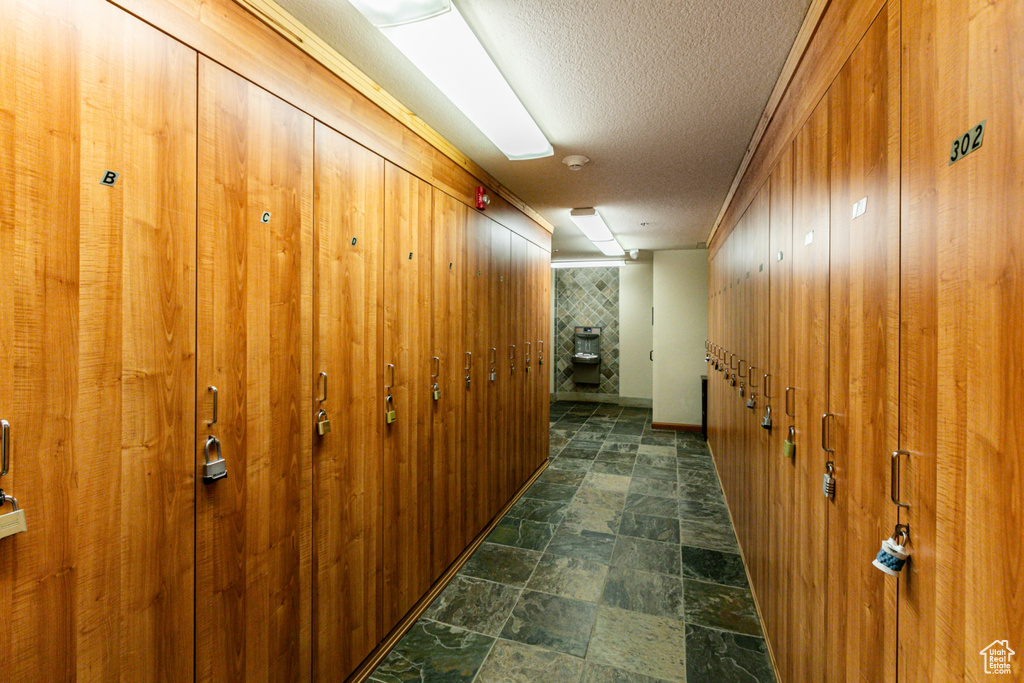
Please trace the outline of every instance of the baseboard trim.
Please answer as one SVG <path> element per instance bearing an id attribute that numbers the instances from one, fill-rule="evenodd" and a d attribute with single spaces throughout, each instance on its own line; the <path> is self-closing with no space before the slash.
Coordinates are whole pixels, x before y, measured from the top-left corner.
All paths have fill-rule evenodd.
<path id="1" fill-rule="evenodd" d="M 525 492 L 547 468 L 550 461 L 546 460 L 513 497 L 459 556 L 431 588 L 395 627 L 346 681 L 346 683 L 364 683 L 402 638 L 406 634 L 439 594 L 443 591 L 509 510 L 522 497 Z"/>
<path id="2" fill-rule="evenodd" d="M 651 408 L 653 403 L 651 399 L 621 396 L 613 394 L 590 393 L 584 392 L 558 392 L 551 395 L 551 401 L 559 400 L 596 403 L 615 405 L 626 407 L 634 407 Z"/>
<path id="3" fill-rule="evenodd" d="M 702 425 L 679 424 L 671 423 L 652 422 L 652 429 L 661 430 L 702 433 Z"/>

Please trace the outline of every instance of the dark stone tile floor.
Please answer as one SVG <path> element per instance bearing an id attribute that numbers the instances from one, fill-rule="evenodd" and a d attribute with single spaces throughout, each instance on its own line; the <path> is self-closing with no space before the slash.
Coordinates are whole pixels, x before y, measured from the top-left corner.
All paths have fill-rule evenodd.
<path id="1" fill-rule="evenodd" d="M 378 683 L 408 682 L 701 683 L 774 681 L 765 643 L 714 466 L 704 441 L 697 435 L 652 430 L 650 409 L 557 401 L 551 408 L 550 466 L 508 513 L 455 578 L 371 676 Z"/>

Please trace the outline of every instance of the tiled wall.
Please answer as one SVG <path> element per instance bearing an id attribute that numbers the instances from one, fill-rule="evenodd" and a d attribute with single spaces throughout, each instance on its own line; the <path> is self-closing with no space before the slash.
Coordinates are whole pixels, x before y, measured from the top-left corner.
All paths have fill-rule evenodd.
<path id="1" fill-rule="evenodd" d="M 619 393 L 619 298 L 620 284 L 618 267 L 603 268 L 555 269 L 555 333 L 557 356 L 554 390 L 559 393 L 587 393 L 607 395 L 617 397 Z M 600 385 L 576 384 L 573 380 L 573 368 L 571 360 L 574 330 L 578 326 L 601 327 L 602 376 Z"/>

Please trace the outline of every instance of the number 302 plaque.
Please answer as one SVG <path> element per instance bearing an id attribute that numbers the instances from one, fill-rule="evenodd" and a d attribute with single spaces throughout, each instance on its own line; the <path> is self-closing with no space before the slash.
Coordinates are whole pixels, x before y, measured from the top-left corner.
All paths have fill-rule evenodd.
<path id="1" fill-rule="evenodd" d="M 951 165 L 971 153 L 980 148 L 983 142 L 986 121 L 983 121 L 960 136 L 953 141 L 950 156 L 949 164 Z"/>

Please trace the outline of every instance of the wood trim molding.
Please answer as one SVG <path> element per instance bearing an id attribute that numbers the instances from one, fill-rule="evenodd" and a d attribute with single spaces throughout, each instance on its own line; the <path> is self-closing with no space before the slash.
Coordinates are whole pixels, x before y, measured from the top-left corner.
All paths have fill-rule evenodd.
<path id="1" fill-rule="evenodd" d="M 459 556 L 430 589 L 346 681 L 346 683 L 364 683 L 372 673 L 410 629 L 436 598 L 454 578 L 473 554 L 512 507 L 549 466 L 550 460 L 545 460 L 518 492 L 491 521 L 487 526 Z"/>
<path id="2" fill-rule="evenodd" d="M 784 94 L 792 79 L 825 12 L 830 4 L 831 0 L 812 0 L 792 47 L 770 96 L 718 215 L 706 241 L 708 249 L 712 249 L 713 241 L 724 219 L 728 209 L 751 162 L 775 114 Z"/>
<path id="3" fill-rule="evenodd" d="M 702 432 L 702 425 L 679 424 L 673 423 L 668 423 L 652 422 L 652 429 L 659 430 L 663 430 L 687 432 L 693 432 L 698 433 Z"/>
<path id="4" fill-rule="evenodd" d="M 386 112 L 474 177 L 484 185 L 493 188 L 495 192 L 550 233 L 554 232 L 554 226 L 416 115 L 273 0 L 233 0 L 239 5 Z"/>

